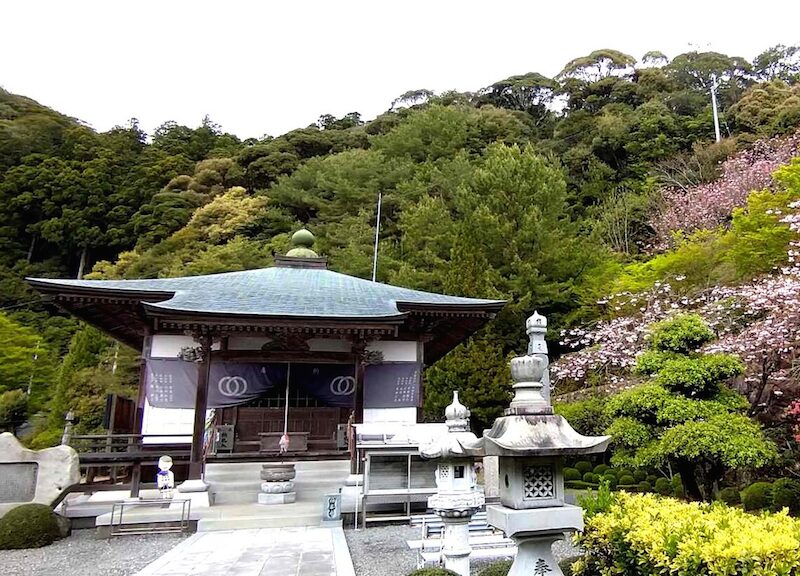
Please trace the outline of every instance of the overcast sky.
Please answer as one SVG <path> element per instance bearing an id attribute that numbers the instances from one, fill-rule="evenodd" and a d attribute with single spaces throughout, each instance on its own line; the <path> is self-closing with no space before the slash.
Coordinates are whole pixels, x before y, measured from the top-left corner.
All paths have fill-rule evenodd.
<path id="1" fill-rule="evenodd" d="M 324 112 L 338 116 L 358 110 L 366 120 L 387 109 L 394 98 L 409 89 L 474 90 L 511 75 L 534 71 L 550 76 L 557 74 L 567 61 L 600 48 L 615 48 L 639 58 L 648 50 L 659 50 L 671 57 L 691 49 L 713 50 L 750 59 L 773 44 L 800 44 L 800 2 L 763 0 L 756 3 L 693 1 L 652 2 L 607 0 L 603 2 L 565 1 L 560 2 L 485 0 L 481 2 L 438 0 L 396 2 L 341 0 L 315 1 L 204 1 L 150 0 L 58 1 L 23 0 L 3 3 L 0 13 L 0 87 L 22 94 L 104 131 L 135 116 L 148 133 L 167 119 L 195 127 L 206 114 L 225 129 L 243 138 L 278 134 L 313 123 Z"/>

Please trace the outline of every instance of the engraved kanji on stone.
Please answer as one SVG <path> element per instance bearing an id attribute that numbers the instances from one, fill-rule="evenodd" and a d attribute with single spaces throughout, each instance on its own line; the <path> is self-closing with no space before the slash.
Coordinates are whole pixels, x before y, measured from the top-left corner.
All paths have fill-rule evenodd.
<path id="1" fill-rule="evenodd" d="M 536 563 L 534 570 L 534 576 L 544 576 L 547 572 L 551 572 L 552 570 L 544 559 L 539 558 Z"/>

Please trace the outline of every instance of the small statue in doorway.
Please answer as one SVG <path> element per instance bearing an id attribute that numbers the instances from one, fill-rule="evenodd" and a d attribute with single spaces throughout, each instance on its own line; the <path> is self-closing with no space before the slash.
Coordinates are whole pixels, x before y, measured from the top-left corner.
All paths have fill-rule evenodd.
<path id="1" fill-rule="evenodd" d="M 175 483 L 174 480 L 174 473 L 170 470 L 173 464 L 173 460 L 170 456 L 164 455 L 159 458 L 158 465 L 159 470 L 157 473 L 157 485 L 162 499 L 171 499 Z"/>
<path id="2" fill-rule="evenodd" d="M 281 437 L 279 441 L 279 453 L 282 454 L 287 453 L 289 448 L 290 440 L 288 433 L 284 433 Z"/>

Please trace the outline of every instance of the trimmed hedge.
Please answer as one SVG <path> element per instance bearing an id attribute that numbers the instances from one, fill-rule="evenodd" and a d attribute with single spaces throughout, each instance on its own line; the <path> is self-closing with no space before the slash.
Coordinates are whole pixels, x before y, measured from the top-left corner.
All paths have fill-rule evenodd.
<path id="1" fill-rule="evenodd" d="M 652 487 L 650 483 L 646 481 L 642 481 L 638 483 L 637 487 L 639 492 L 650 492 L 652 491 Z"/>
<path id="2" fill-rule="evenodd" d="M 587 461 L 579 461 L 575 463 L 574 468 L 578 470 L 582 475 L 592 471 L 592 464 Z"/>
<path id="3" fill-rule="evenodd" d="M 744 489 L 741 493 L 741 500 L 744 510 L 749 511 L 762 510 L 770 507 L 772 503 L 772 484 L 768 482 L 757 482 Z"/>
<path id="4" fill-rule="evenodd" d="M 599 476 L 601 476 L 607 472 L 610 468 L 607 464 L 601 464 L 594 467 L 593 472 Z"/>
<path id="5" fill-rule="evenodd" d="M 655 490 L 659 495 L 666 496 L 671 496 L 673 493 L 673 487 L 669 479 L 661 477 L 657 479 L 654 486 Z"/>
<path id="6" fill-rule="evenodd" d="M 565 481 L 569 481 L 580 480 L 582 479 L 582 474 L 575 468 L 566 467 L 563 471 Z"/>
<path id="7" fill-rule="evenodd" d="M 619 478 L 619 484 L 622 485 L 633 485 L 636 483 L 635 478 L 631 475 L 626 475 L 621 475 Z"/>
<path id="8" fill-rule="evenodd" d="M 717 504 L 686 503 L 649 494 L 634 494 L 620 493 L 607 511 L 587 519 L 584 533 L 578 536 L 577 543 L 586 553 L 575 565 L 575 576 L 590 576 L 598 574 L 638 575 L 643 574 L 679 574 L 683 576 L 782 576 L 800 573 L 800 522 L 784 514 L 751 515 L 739 509 Z"/>
<path id="9" fill-rule="evenodd" d="M 652 485 L 655 485 L 659 477 L 653 474 L 648 474 L 645 479 L 647 481 Z"/>
<path id="10" fill-rule="evenodd" d="M 599 479 L 599 482 L 607 482 L 612 490 L 618 486 L 618 480 L 616 476 L 607 472 Z"/>
<path id="11" fill-rule="evenodd" d="M 795 515 L 800 514 L 800 481 L 789 478 L 782 478 L 772 483 L 772 511 L 779 511 L 784 508 L 788 508 L 790 514 Z"/>
<path id="12" fill-rule="evenodd" d="M 7 512 L 0 520 L 0 549 L 14 549 L 37 548 L 48 545 L 64 536 L 59 518 L 48 505 L 30 503 L 22 505 Z"/>
<path id="13" fill-rule="evenodd" d="M 596 483 L 591 483 L 580 480 L 576 481 L 565 481 L 565 487 L 573 489 L 596 489 L 599 485 Z"/>
<path id="14" fill-rule="evenodd" d="M 717 499 L 727 504 L 732 506 L 739 505 L 741 501 L 740 493 L 738 489 L 732 487 L 728 487 L 721 490 L 720 491 L 717 496 Z"/>
<path id="15" fill-rule="evenodd" d="M 598 475 L 591 472 L 587 472 L 589 473 L 584 474 L 582 478 L 583 481 L 586 482 L 595 484 L 598 483 L 599 479 Z"/>
<path id="16" fill-rule="evenodd" d="M 646 472 L 646 471 L 640 469 L 636 469 L 633 474 L 634 478 L 637 482 L 640 482 L 647 481 L 648 476 Z"/>
<path id="17" fill-rule="evenodd" d="M 507 575 L 511 568 L 513 561 L 506 560 L 502 561 L 495 562 L 486 567 L 478 573 L 478 576 L 507 576 Z"/>

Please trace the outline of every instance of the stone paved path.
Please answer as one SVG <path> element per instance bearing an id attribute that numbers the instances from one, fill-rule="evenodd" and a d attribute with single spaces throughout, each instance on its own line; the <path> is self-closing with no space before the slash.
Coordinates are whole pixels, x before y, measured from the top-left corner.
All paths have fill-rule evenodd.
<path id="1" fill-rule="evenodd" d="M 355 576 L 353 566 L 342 529 L 336 528 L 306 527 L 302 528 L 279 528 L 208 532 L 195 534 L 143 569 L 136 576 L 347 576 Z"/>

